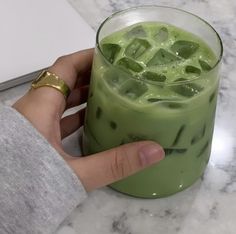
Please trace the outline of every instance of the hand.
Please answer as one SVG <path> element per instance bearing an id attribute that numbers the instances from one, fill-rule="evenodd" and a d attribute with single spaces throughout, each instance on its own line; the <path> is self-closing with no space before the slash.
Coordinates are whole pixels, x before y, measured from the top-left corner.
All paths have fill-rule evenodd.
<path id="1" fill-rule="evenodd" d="M 157 162 L 164 158 L 164 151 L 157 143 L 150 141 L 144 141 L 127 144 L 110 150 L 92 155 L 88 157 L 81 157 L 77 158 L 71 156 L 64 151 L 62 145 L 62 139 L 66 137 L 83 125 L 85 109 L 84 109 L 72 115 L 62 118 L 63 113 L 67 109 L 81 104 L 86 102 L 88 94 L 88 90 L 90 78 L 90 73 L 93 55 L 93 49 L 89 49 L 60 57 L 48 70 L 56 74 L 65 81 L 72 91 L 67 100 L 63 96 L 60 92 L 50 87 L 43 87 L 36 89 L 32 89 L 15 103 L 13 107 L 30 121 L 35 128 L 39 131 L 58 152 L 74 171 L 81 181 L 87 191 L 89 191 L 104 186 L 121 179 Z"/>

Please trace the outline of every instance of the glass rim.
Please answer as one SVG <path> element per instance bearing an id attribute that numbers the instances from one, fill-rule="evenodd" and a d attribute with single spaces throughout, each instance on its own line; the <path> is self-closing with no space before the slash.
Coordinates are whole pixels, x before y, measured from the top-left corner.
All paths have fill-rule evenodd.
<path id="1" fill-rule="evenodd" d="M 117 11 L 113 13 L 102 22 L 99 27 L 96 34 L 96 46 L 101 54 L 102 54 L 104 60 L 110 65 L 114 66 L 105 56 L 100 46 L 99 39 L 100 32 L 105 24 L 112 18 L 114 17 L 130 11 L 133 11 L 137 9 L 154 8 L 162 8 L 174 10 L 190 15 L 197 18 L 201 21 L 205 23 L 216 35 L 216 37 L 218 40 L 220 47 L 220 53 L 218 57 L 217 55 L 217 60 L 216 62 L 209 71 L 205 71 L 204 74 L 207 74 L 211 72 L 218 66 L 222 59 L 223 55 L 223 43 L 219 34 L 212 25 L 202 18 L 192 13 L 178 8 L 166 6 L 158 5 L 143 5 L 141 6 L 130 7 L 128 8 L 123 10 Z M 138 79 L 136 78 L 139 77 L 139 74 L 132 75 L 134 74 L 130 73 L 133 79 L 137 80 L 137 81 L 141 81 L 152 84 L 164 86 L 162 85 L 173 86 L 184 84 L 191 83 L 197 80 L 201 79 L 201 74 L 200 76 L 190 80 L 173 82 L 172 83 L 160 82 L 149 82 L 148 80 L 140 78 Z M 118 65 L 116 68 L 119 69 Z M 124 71 L 121 67 L 120 69 Z"/>

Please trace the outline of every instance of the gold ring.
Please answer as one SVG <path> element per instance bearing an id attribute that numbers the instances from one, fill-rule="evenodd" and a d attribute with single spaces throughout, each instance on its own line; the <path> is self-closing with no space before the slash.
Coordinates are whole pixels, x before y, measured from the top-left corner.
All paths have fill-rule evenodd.
<path id="1" fill-rule="evenodd" d="M 69 87 L 68 86 L 65 82 L 65 81 L 61 79 L 55 74 L 45 70 L 46 71 L 42 71 L 42 73 L 32 82 L 31 87 L 35 89 L 38 88 L 45 86 L 54 88 L 55 89 L 61 92 L 64 96 L 66 98 L 69 96 L 70 92 L 71 92 Z"/>

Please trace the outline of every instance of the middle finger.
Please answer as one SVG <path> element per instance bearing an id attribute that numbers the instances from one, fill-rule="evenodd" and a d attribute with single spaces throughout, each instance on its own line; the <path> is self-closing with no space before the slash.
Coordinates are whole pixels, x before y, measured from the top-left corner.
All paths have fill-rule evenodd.
<path id="1" fill-rule="evenodd" d="M 89 86 L 87 85 L 85 86 L 84 86 L 74 89 L 69 96 L 67 100 L 66 106 L 66 110 L 67 109 L 77 106 L 86 102 L 88 98 Z"/>

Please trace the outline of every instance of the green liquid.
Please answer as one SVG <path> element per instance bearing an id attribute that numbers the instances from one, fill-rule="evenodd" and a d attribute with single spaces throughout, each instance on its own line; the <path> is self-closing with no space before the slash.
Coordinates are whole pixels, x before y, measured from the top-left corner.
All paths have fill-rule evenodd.
<path id="1" fill-rule="evenodd" d="M 197 36 L 176 27 L 162 23 L 147 22 L 128 27 L 104 38 L 101 42 L 101 48 L 106 59 L 97 50 L 95 54 L 90 91 L 83 142 L 83 149 L 86 154 L 96 153 L 126 143 L 141 140 L 154 140 L 164 147 L 166 154 L 166 158 L 158 164 L 111 185 L 111 187 L 121 192 L 134 196 L 148 198 L 161 197 L 176 193 L 193 184 L 203 173 L 209 159 L 214 122 L 218 84 L 218 70 L 212 67 L 216 62 L 216 57 L 210 48 Z"/>

